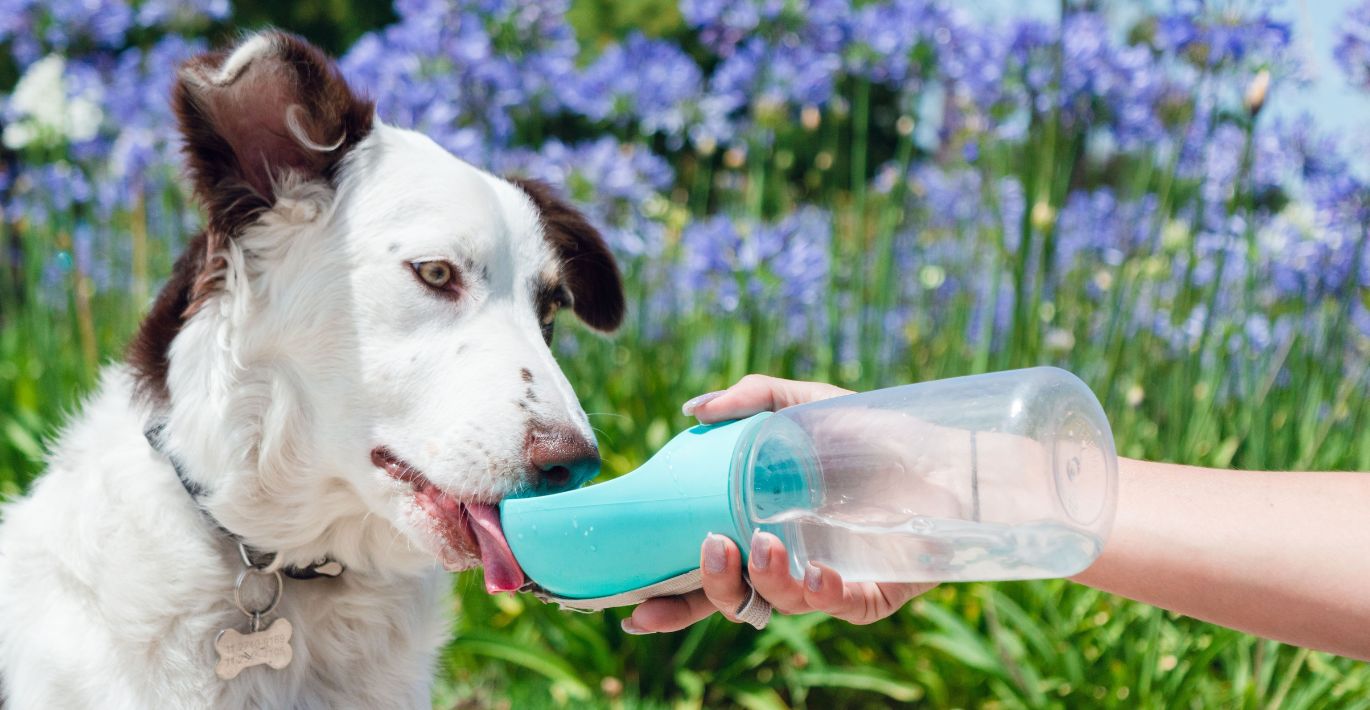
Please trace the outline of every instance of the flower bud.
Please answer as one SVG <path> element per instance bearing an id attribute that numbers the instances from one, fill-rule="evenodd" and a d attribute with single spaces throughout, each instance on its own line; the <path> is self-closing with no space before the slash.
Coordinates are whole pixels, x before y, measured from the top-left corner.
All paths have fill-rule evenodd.
<path id="1" fill-rule="evenodd" d="M 725 166 L 732 169 L 738 169 L 745 165 L 747 154 L 744 147 L 734 146 L 725 151 L 723 159 Z"/>
<path id="2" fill-rule="evenodd" d="M 1033 228 L 1040 232 L 1045 231 L 1053 225 L 1056 216 L 1054 208 L 1044 199 L 1034 202 L 1030 215 L 1030 221 Z"/>
<path id="3" fill-rule="evenodd" d="M 1271 76 L 1268 70 L 1262 69 L 1255 77 L 1249 85 L 1245 95 L 1244 104 L 1249 116 L 1254 117 L 1258 115 L 1265 103 L 1271 82 Z"/>

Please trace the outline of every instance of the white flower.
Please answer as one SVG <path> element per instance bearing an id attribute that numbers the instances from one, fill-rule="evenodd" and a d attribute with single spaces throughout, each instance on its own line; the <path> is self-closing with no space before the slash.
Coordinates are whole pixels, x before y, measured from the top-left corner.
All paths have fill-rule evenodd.
<path id="1" fill-rule="evenodd" d="M 69 96 L 64 78 L 66 63 L 62 55 L 52 54 L 32 64 L 17 83 L 9 99 L 8 112 L 16 118 L 5 127 L 2 139 L 5 146 L 11 149 L 20 149 L 44 138 L 80 142 L 91 139 L 97 134 L 104 117 L 100 105 L 101 96 L 98 88 L 91 88 L 75 96 Z"/>

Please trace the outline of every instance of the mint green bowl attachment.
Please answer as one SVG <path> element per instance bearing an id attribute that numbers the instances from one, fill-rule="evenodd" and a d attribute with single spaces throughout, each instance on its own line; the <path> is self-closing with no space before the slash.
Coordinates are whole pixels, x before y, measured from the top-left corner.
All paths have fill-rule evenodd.
<path id="1" fill-rule="evenodd" d="M 501 504 L 501 524 L 510 547 L 526 575 L 542 589 L 569 600 L 608 597 L 651 585 L 699 568 L 701 543 L 710 531 L 744 542 L 748 533 L 732 511 L 732 472 L 736 450 L 748 437 L 743 436 L 772 413 L 764 412 L 743 420 L 692 428 L 677 436 L 638 469 L 613 480 L 558 494 L 505 500 Z"/>

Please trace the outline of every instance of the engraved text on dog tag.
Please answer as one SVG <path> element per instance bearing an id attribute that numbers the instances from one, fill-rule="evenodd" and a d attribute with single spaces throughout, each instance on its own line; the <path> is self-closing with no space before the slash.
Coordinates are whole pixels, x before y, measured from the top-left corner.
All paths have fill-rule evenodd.
<path id="1" fill-rule="evenodd" d="M 228 680 L 234 678 L 245 668 L 264 664 L 274 669 L 282 669 L 289 665 L 293 657 L 290 641 L 293 627 L 286 618 L 278 618 L 264 630 L 244 634 L 232 629 L 224 629 L 215 640 L 215 646 L 220 658 L 215 668 L 216 673 L 221 679 Z"/>

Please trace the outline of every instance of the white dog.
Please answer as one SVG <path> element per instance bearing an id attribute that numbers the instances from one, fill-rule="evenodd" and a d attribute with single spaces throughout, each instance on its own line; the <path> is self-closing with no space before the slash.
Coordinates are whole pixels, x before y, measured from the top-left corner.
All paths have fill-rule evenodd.
<path id="1" fill-rule="evenodd" d="M 382 124 L 321 52 L 296 37 L 267 31 L 226 52 L 198 56 L 182 67 L 174 96 L 190 172 L 209 225 L 188 247 L 130 349 L 128 366 L 110 367 L 91 401 L 56 443 L 50 466 L 28 497 L 5 507 L 0 532 L 0 682 L 12 708 L 132 707 L 427 707 L 436 653 L 448 637 L 446 571 L 483 563 L 490 590 L 519 589 L 524 579 L 500 531 L 496 503 L 510 493 L 575 486 L 598 469 L 598 455 L 586 417 L 548 348 L 554 315 L 566 306 L 596 330 L 616 328 L 625 310 L 618 272 L 600 235 L 542 184 L 504 181 L 458 160 L 421 135 Z"/>

